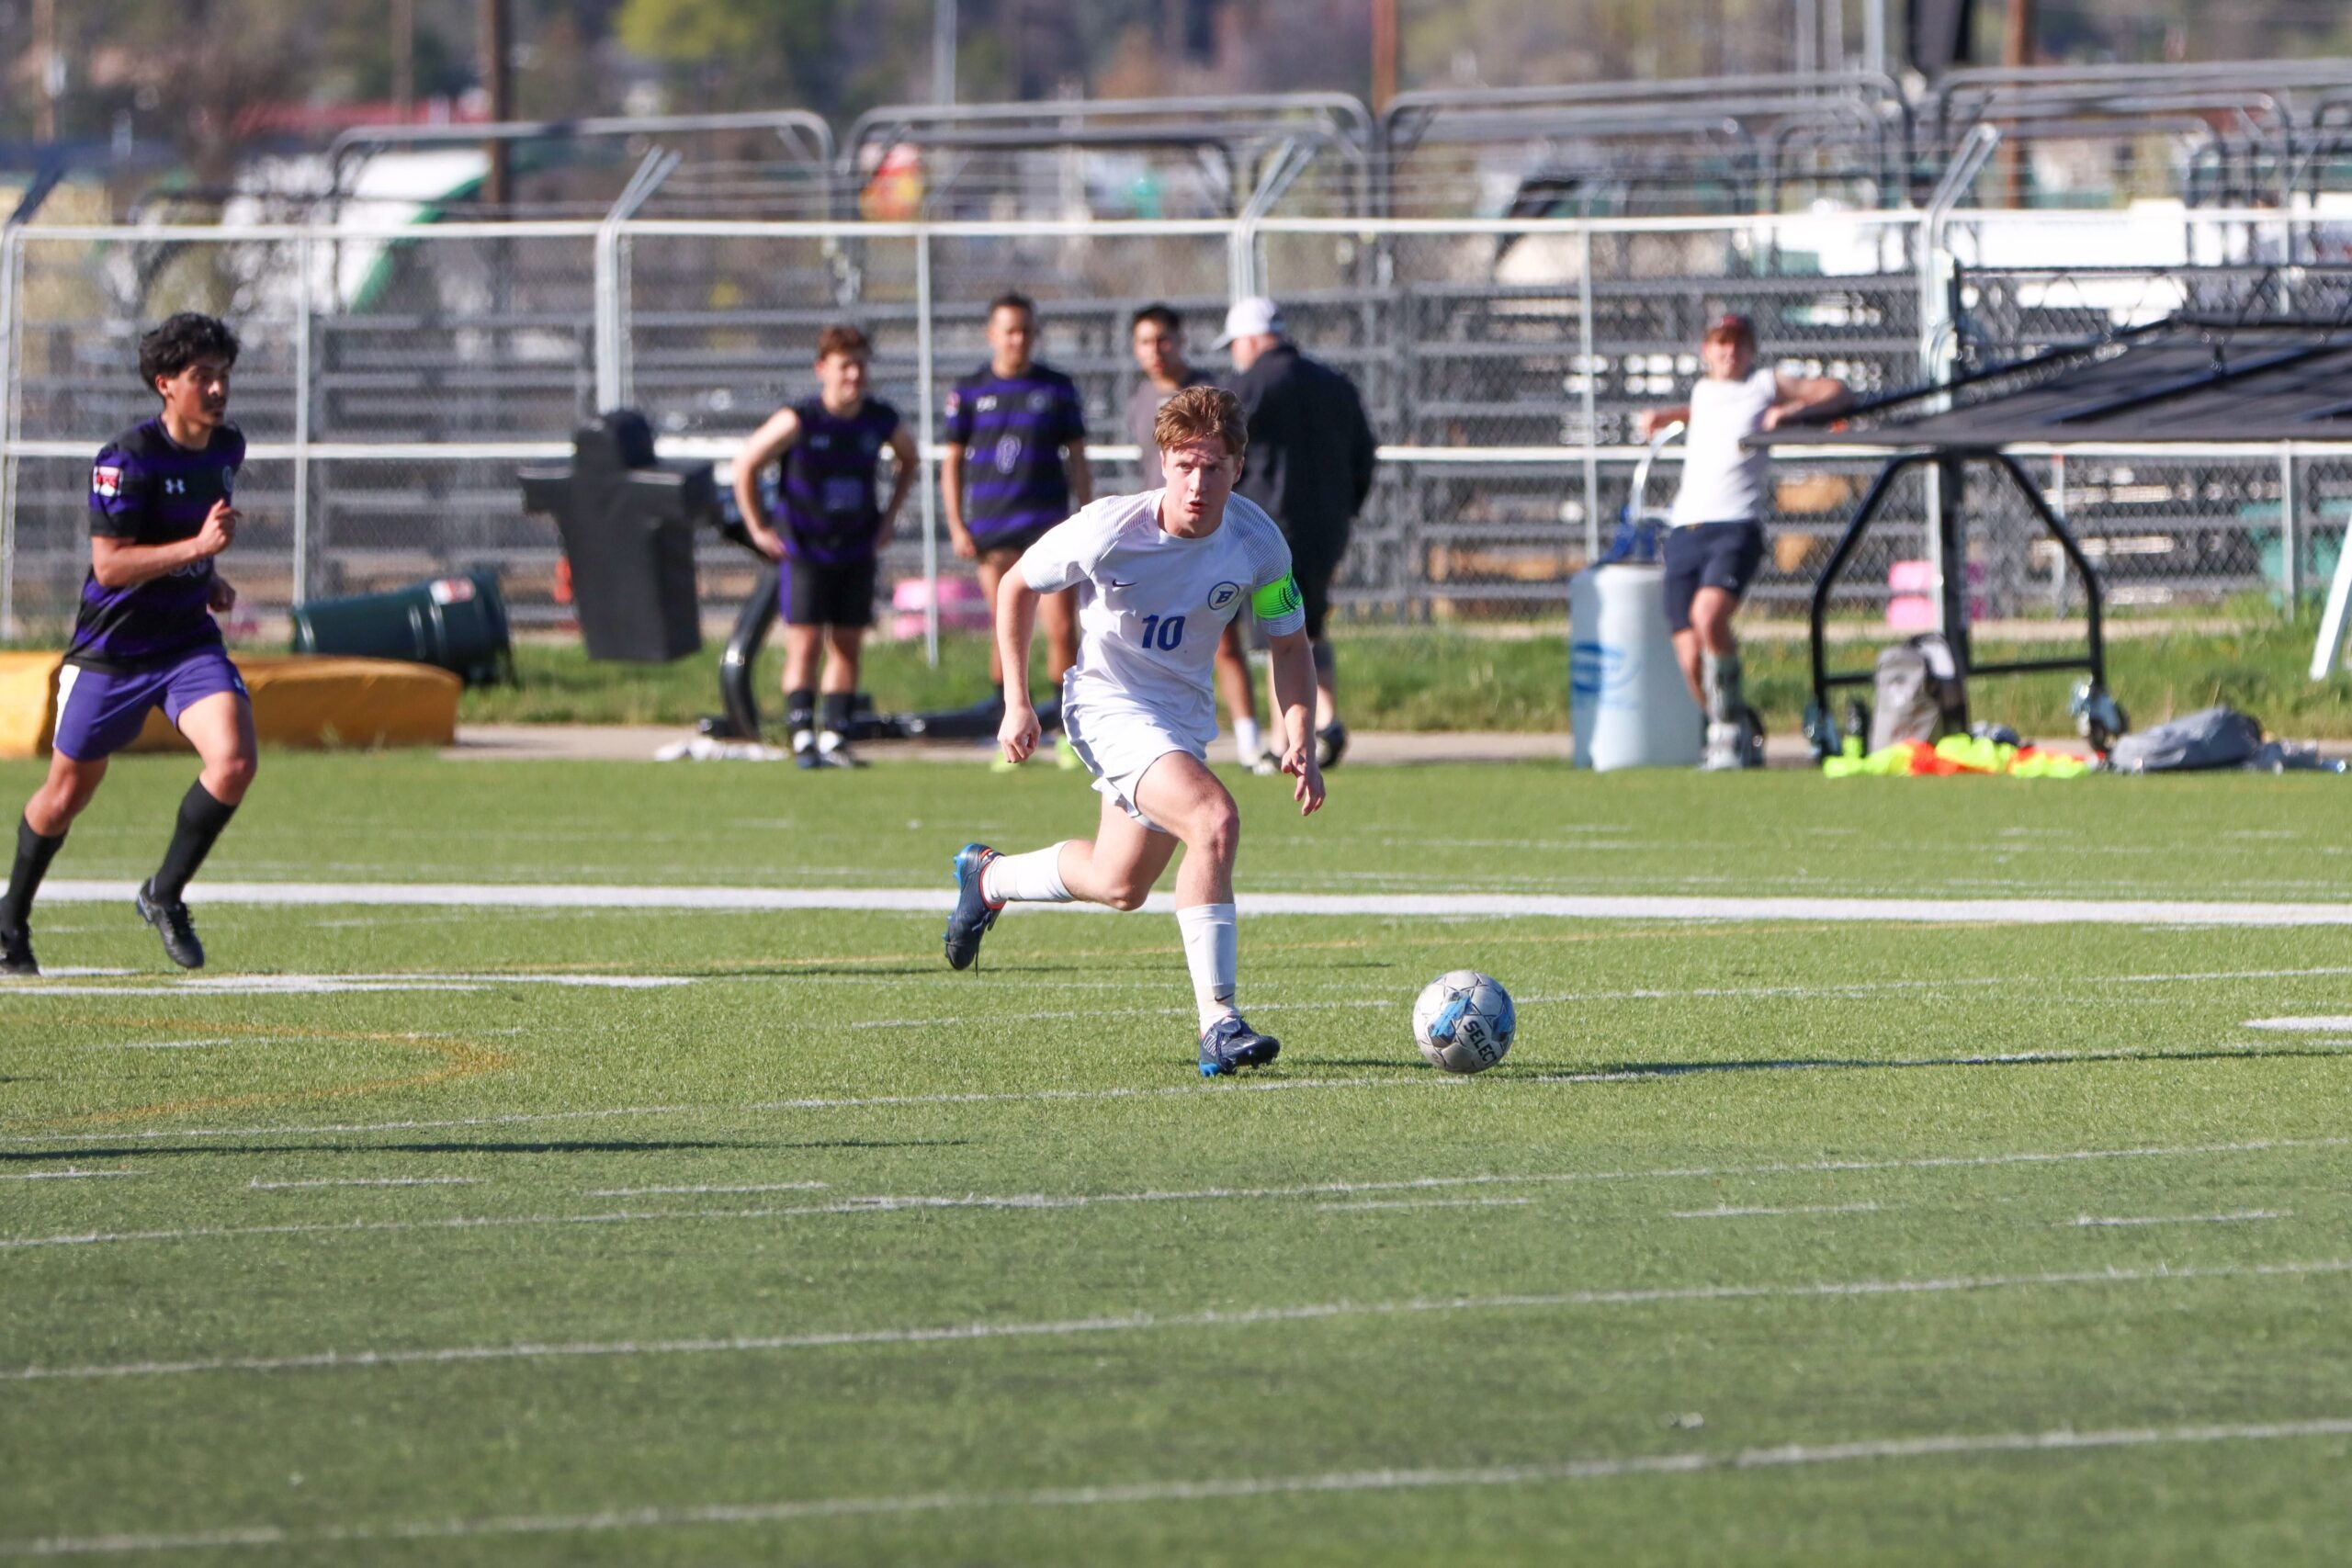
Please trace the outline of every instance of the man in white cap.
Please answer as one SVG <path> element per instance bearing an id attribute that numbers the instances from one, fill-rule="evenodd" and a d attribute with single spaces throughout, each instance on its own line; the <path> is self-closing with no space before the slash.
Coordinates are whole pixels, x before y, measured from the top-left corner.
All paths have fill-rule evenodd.
<path id="1" fill-rule="evenodd" d="M 1280 307 L 1264 296 L 1251 296 L 1232 302 L 1217 344 L 1228 349 L 1237 378 L 1233 385 L 1247 421 L 1248 448 L 1235 493 L 1256 502 L 1272 517 L 1290 545 L 1316 670 L 1317 761 L 1322 768 L 1336 764 L 1348 737 L 1335 707 L 1335 661 L 1326 634 L 1330 583 L 1346 548 L 1353 517 L 1370 494 L 1377 445 L 1356 389 L 1344 374 L 1303 354 L 1289 338 Z"/>

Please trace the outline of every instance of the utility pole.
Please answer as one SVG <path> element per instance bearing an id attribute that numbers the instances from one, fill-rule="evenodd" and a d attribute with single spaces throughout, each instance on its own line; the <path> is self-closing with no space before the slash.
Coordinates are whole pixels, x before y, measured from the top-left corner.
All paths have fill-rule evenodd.
<path id="1" fill-rule="evenodd" d="M 32 55 L 39 73 L 35 85 L 36 110 L 35 141 L 41 142 L 54 141 L 58 136 L 57 102 L 63 90 L 63 61 L 56 47 L 54 0 L 31 0 Z"/>
<path id="2" fill-rule="evenodd" d="M 2019 68 L 2032 63 L 2033 39 L 2036 32 L 2035 0 L 2008 0 L 2005 19 L 2001 64 L 2007 69 Z M 2014 139 L 2005 141 L 1999 150 L 2004 205 L 2013 210 L 2024 206 L 2026 197 L 2024 150 Z"/>
<path id="3" fill-rule="evenodd" d="M 479 36 L 481 79 L 487 96 L 487 113 L 492 123 L 512 119 L 512 49 L 507 0 L 480 0 Z M 493 139 L 484 144 L 489 163 L 484 200 L 494 215 L 503 213 L 511 199 L 510 143 Z"/>
<path id="4" fill-rule="evenodd" d="M 933 102 L 941 106 L 956 103 L 958 18 L 956 0 L 934 0 L 933 39 Z"/>
<path id="5" fill-rule="evenodd" d="M 390 0 L 391 95 L 398 119 L 404 124 L 412 118 L 414 96 L 414 27 L 413 0 Z"/>
<path id="6" fill-rule="evenodd" d="M 1372 110 L 1375 116 L 1383 112 L 1396 94 L 1398 51 L 1397 22 L 1397 0 L 1371 0 L 1372 66 Z"/>

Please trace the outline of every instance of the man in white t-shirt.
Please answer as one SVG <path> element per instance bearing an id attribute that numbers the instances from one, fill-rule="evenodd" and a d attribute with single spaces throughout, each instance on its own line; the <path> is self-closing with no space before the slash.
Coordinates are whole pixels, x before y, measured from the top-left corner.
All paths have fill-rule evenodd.
<path id="1" fill-rule="evenodd" d="M 1743 446 L 1744 439 L 1804 415 L 1826 415 L 1850 398 L 1846 383 L 1833 377 L 1794 378 L 1758 366 L 1754 323 L 1745 315 L 1725 312 L 1712 322 L 1701 345 L 1705 376 L 1694 385 L 1688 404 L 1644 412 L 1636 424 L 1642 440 L 1678 420 L 1685 425 L 1685 457 L 1664 549 L 1666 612 L 1679 663 L 1708 721 L 1704 770 L 1735 769 L 1760 762 L 1761 728 L 1744 697 L 1740 660 L 1731 626 L 1732 616 L 1763 558 L 1768 452 Z"/>
<path id="2" fill-rule="evenodd" d="M 1320 808 L 1325 790 L 1313 749 L 1314 665 L 1288 547 L 1271 517 L 1232 491 L 1248 441 L 1242 413 L 1233 394 L 1207 386 L 1180 390 L 1159 411 L 1153 431 L 1168 480 L 1165 489 L 1098 501 L 1051 530 L 1028 549 L 1000 587 L 996 620 L 1007 704 L 999 739 L 1005 758 L 1018 763 L 1035 750 L 1041 728 L 1024 680 L 1040 599 L 1072 587 L 1079 591 L 1080 654 L 1062 682 L 1063 730 L 1103 797 L 1096 836 L 1012 856 L 974 842 L 954 857 L 958 898 L 944 936 L 949 966 L 967 969 L 1004 903 L 1089 901 L 1126 912 L 1138 908 L 1181 844 L 1186 852 L 1176 880 L 1176 913 L 1199 1010 L 1198 1065 L 1204 1077 L 1273 1061 L 1280 1043 L 1251 1030 L 1237 1010 L 1238 942 L 1232 870 L 1240 829 L 1235 801 L 1204 761 L 1216 728 L 1211 669 L 1222 630 L 1248 599 L 1271 644 L 1283 771 L 1296 777 L 1294 794 L 1303 816 Z"/>

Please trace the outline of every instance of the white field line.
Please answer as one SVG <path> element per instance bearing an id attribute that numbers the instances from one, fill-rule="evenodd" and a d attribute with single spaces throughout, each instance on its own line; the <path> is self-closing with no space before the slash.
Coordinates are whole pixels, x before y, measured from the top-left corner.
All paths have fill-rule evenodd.
<path id="1" fill-rule="evenodd" d="M 1550 1186 L 1650 1179 L 1708 1179 L 1764 1175 L 2026 1166 L 2119 1157 L 2175 1156 L 2346 1145 L 2352 1136 L 2325 1139 L 2265 1141 L 2197 1147 L 1919 1157 L 1878 1161 L 1781 1162 L 1751 1166 L 1547 1173 L 1485 1174 L 1257 1188 L 1221 1188 L 1084 1194 L 868 1194 L 808 1204 L 730 1210 L 616 1211 L 598 1213 L 453 1216 L 426 1220 L 339 1221 L 125 1232 L 89 1232 L 0 1239 L 0 1253 L 47 1247 L 226 1240 L 258 1235 L 329 1235 L 399 1232 L 464 1231 L 583 1224 L 678 1224 L 688 1222 L 752 1222 L 948 1211 L 1062 1212 L 1103 1206 L 1327 1198 L 1388 1192 L 1427 1193 L 1482 1187 Z"/>
<path id="2" fill-rule="evenodd" d="M 1315 1207 L 1320 1212 L 1342 1213 L 1430 1208 L 1499 1207 L 1527 1206 L 1533 1202 L 1532 1198 L 1470 1198 L 1394 1200 L 1318 1203 Z"/>
<path id="3" fill-rule="evenodd" d="M 186 1551 L 600 1533 L 612 1531 L 780 1524 L 830 1518 L 1224 1501 L 1241 1498 L 1574 1483 L 1639 1476 L 2017 1454 L 2081 1453 L 2155 1446 L 2271 1441 L 2352 1436 L 2352 1417 L 2323 1417 L 2278 1422 L 2006 1433 L 1959 1433 L 1741 1450 L 1563 1460 L 1475 1468 L 1367 1471 L 1140 1482 L 995 1493 L 934 1493 L 607 1510 L 591 1513 L 393 1521 L 298 1530 L 269 1525 L 193 1532 L 0 1540 L 0 1558 L 141 1554 Z"/>
<path id="4" fill-rule="evenodd" d="M 755 1353 L 1060 1337 L 1498 1311 L 1533 1311 L 1773 1301 L 1855 1300 L 2033 1289 L 2335 1277 L 2352 1274 L 2352 1258 L 2259 1264 L 2127 1268 L 2025 1274 L 1630 1288 L 1204 1310 L 1171 1314 L 1139 1312 L 1071 1319 L 983 1322 L 953 1325 L 664 1340 L 579 1341 L 317 1352 L 293 1355 L 19 1368 L 0 1371 L 0 1383 L 160 1377 L 213 1373 L 277 1373 L 533 1360 Z"/>
<path id="5" fill-rule="evenodd" d="M 31 1181 L 38 1180 L 125 1178 L 144 1175 L 143 1171 L 127 1170 L 95 1170 L 69 1168 L 57 1170 L 0 1174 L 0 1181 Z"/>
<path id="6" fill-rule="evenodd" d="M 227 1038 L 153 1042 L 119 1042 L 92 1043 L 84 1048 L 90 1049 L 136 1050 L 196 1049 L 218 1047 L 240 1043 L 266 1043 L 270 1042 L 255 1039 L 235 1040 Z"/>
<path id="7" fill-rule="evenodd" d="M 295 1530 L 269 1525 L 175 1534 L 122 1534 L 0 1540 L 0 1558 L 139 1554 L 182 1551 L 600 1533 L 612 1531 L 780 1524 L 826 1518 L 1222 1501 L 1255 1497 L 1540 1484 L 1655 1475 L 1989 1455 L 2075 1453 L 2158 1446 L 2288 1440 L 2352 1435 L 2352 1418 L 2324 1417 L 2279 1422 L 2007 1433 L 1948 1434 L 1742 1450 L 1564 1460 L 1477 1468 L 1368 1471 L 1141 1482 L 996 1493 L 935 1493 L 608 1510 L 592 1513 L 401 1521 Z"/>
<path id="8" fill-rule="evenodd" d="M 1669 1217 L 1676 1219 L 1702 1219 L 1864 1213 L 1880 1212 L 1881 1205 L 1873 1201 L 1838 1204 L 1739 1207 L 1725 1205 L 1703 1210 L 1670 1212 Z"/>
<path id="9" fill-rule="evenodd" d="M 2107 1217 L 2082 1215 L 2066 1224 L 2078 1228 L 2101 1227 L 2132 1227 L 2188 1224 L 2221 1224 L 2267 1221 L 2292 1217 L 2292 1211 L 2245 1210 L 2218 1213 L 2124 1217 Z"/>
<path id="10" fill-rule="evenodd" d="M 2324 1032 L 2352 1032 L 2352 1017 L 2331 1016 L 2327 1017 L 2283 1017 L 2246 1021 L 2243 1027 L 2270 1031 Z"/>
<path id="11" fill-rule="evenodd" d="M 830 1185 L 820 1179 L 787 1182 L 747 1184 L 712 1184 L 590 1190 L 583 1194 L 591 1197 L 614 1198 L 664 1195 L 734 1194 L 825 1190 Z"/>
<path id="12" fill-rule="evenodd" d="M 1402 893 L 1391 895 L 1243 894 L 1238 901 L 1242 915 L 1548 918 L 1595 919 L 1770 919 L 1880 922 L 1894 921 L 2266 926 L 2352 925 L 2352 903 L 2231 903 L 2154 900 L 1875 898 L 1516 895 L 1445 896 Z M 830 910 L 943 913 L 952 908 L 954 893 L 946 888 L 803 888 L 589 885 L 209 882 L 190 889 L 191 902 L 266 906 L 437 906 L 764 911 Z M 135 890 L 130 883 L 66 880 L 43 884 L 46 902 L 129 900 Z M 1154 894 L 1145 908 L 1164 913 L 1173 910 L 1172 894 Z M 1104 913 L 1090 905 L 1061 905 L 1038 908 Z"/>
<path id="13" fill-rule="evenodd" d="M 1104 1089 L 947 1092 L 919 1095 L 813 1097 L 730 1105 L 655 1104 L 547 1112 L 512 1112 L 479 1117 L 405 1120 L 360 1123 L 283 1124 L 218 1128 L 110 1130 L 106 1136 L 146 1141 L 275 1135 L 320 1135 L 478 1128 L 673 1115 L 719 1116 L 798 1111 L 886 1110 L 926 1106 L 1085 1102 L 1191 1098 L 1204 1104 L 1213 1096 L 1362 1089 L 1388 1090 L 1406 1089 L 1448 1092 L 1482 1092 L 1471 1077 L 1417 1072 L 1403 1076 L 1260 1080 Z M 2005 1062 L 2060 1062 L 2165 1055 L 2123 1048 L 2079 1053 L 2051 1052 L 1883 1062 L 1863 1060 L 1809 1064 L 1816 1067 L 1967 1066 Z M 1514 1085 L 1571 1085 L 1653 1079 L 1724 1068 L 1723 1064 L 1689 1063 L 1606 1072 L 1516 1077 L 1502 1080 Z M 0 1134 L 0 1145 L 51 1144 L 73 1140 L 85 1134 Z M 2179 1054 L 2211 1055 L 2210 1047 Z M 2250 1055 L 2264 1047 L 2231 1047 Z"/>
<path id="14" fill-rule="evenodd" d="M 458 1186 L 481 1184 L 482 1179 L 448 1176 L 376 1179 L 320 1179 L 281 1181 L 266 1181 L 256 1179 L 249 1183 L 250 1190 L 266 1191 L 324 1188 L 402 1188 L 434 1186 Z"/>
<path id="15" fill-rule="evenodd" d="M 1890 992 L 1927 994 L 2004 987 L 2168 985 L 2270 978 L 2321 978 L 2352 976 L 2352 965 L 2285 969 L 2038 977 L 2011 976 L 1782 986 L 1660 987 L 1532 994 L 1516 998 L 1521 1007 L 1592 1002 L 1845 998 Z M 696 976 L 492 975 L 222 976 L 141 987 L 82 987 L 30 983 L 0 984 L 0 998 L 170 996 L 190 1000 L 209 996 L 475 990 L 504 983 L 632 988 L 660 988 L 701 983 Z M 942 1028 L 1088 1019 L 1190 1016 L 1191 1008 L 1173 1007 L 1067 1010 L 963 1016 L 927 1015 L 850 1021 L 852 1030 Z M 1401 1009 L 1407 1004 L 1397 997 L 1255 1002 L 1252 1011 Z M 1967 1058 L 1971 1062 L 2074 1059 L 2064 1055 Z M 794 984 L 836 977 L 782 976 L 772 978 Z M 888 979 L 843 976 L 862 985 L 888 987 Z M 1605 1076 L 1557 1081 L 1611 1081 Z"/>
<path id="16" fill-rule="evenodd" d="M 2352 976 L 2352 966 L 2323 966 L 2304 969 L 2041 977 L 2007 976 L 1829 984 L 1593 990 L 1531 994 L 1514 998 L 1521 1007 L 1600 1002 L 1785 999 L 1838 999 L 1891 992 L 1927 993 L 2039 987 L 2132 986 L 2207 983 L 2224 980 Z M 1189 1007 L 1066 1010 L 944 1017 L 936 1015 L 851 1021 L 849 1028 L 861 1030 L 970 1026 L 1117 1017 L 1189 1016 Z M 1250 1011 L 1367 1010 L 1402 1009 L 1408 1004 L 1400 997 L 1252 1002 Z M 1985 1056 L 1972 1061 L 2044 1058 Z"/>
<path id="17" fill-rule="evenodd" d="M 506 985 L 637 990 L 671 988 L 698 984 L 696 977 L 677 976 L 558 975 L 520 973 L 498 975 L 442 975 L 334 976 L 259 974 L 188 978 L 158 985 L 96 986 L 49 983 L 43 979 L 10 983 L 1 994 L 12 997 L 101 997 L 166 996 L 183 998 L 428 992 L 472 992 Z"/>

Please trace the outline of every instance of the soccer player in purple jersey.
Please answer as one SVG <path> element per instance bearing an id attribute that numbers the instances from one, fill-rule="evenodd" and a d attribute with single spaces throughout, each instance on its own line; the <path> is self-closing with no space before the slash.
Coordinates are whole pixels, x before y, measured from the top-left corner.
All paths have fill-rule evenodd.
<path id="1" fill-rule="evenodd" d="M 202 771 L 180 804 L 175 829 L 158 869 L 137 891 L 136 911 L 160 933 L 167 956 L 186 969 L 206 961 L 181 895 L 253 783 L 257 750 L 248 695 L 212 615 L 234 605 L 236 592 L 216 572 L 215 558 L 232 544 L 240 520 L 231 491 L 247 444 L 225 415 L 238 342 L 227 324 L 208 316 L 182 312 L 142 338 L 140 378 L 163 400 L 160 414 L 122 434 L 97 453 L 91 483 L 91 566 L 84 585 L 74 635 L 61 671 L 51 772 L 24 808 L 11 878 L 0 904 L 0 974 L 38 974 L 28 927 L 33 897 L 70 825 L 96 795 L 112 754 L 137 738 L 149 710 L 160 706 L 199 752 Z"/>
<path id="2" fill-rule="evenodd" d="M 1037 332 L 1035 305 L 1023 295 L 1008 292 L 992 302 L 988 319 L 989 364 L 957 381 L 946 400 L 941 484 L 945 520 L 956 556 L 976 561 L 983 593 L 993 613 L 1001 582 L 1027 547 L 1093 498 L 1081 398 L 1071 378 L 1033 358 Z M 1047 677 L 1057 683 L 1077 658 L 1079 639 L 1075 594 L 1049 594 L 1037 618 L 1047 637 Z M 1005 682 L 1000 649 L 991 642 L 989 680 L 1001 688 Z"/>
<path id="3" fill-rule="evenodd" d="M 871 344 L 854 324 L 825 327 L 817 343 L 818 397 L 777 411 L 754 434 L 735 461 L 733 483 L 741 515 L 752 541 L 784 573 L 785 655 L 783 681 L 794 760 L 802 768 L 858 766 L 844 742 L 858 682 L 863 635 L 873 620 L 879 552 L 888 546 L 914 479 L 918 454 L 896 408 L 866 394 Z M 761 471 L 782 458 L 775 526 L 763 521 L 758 481 Z M 877 504 L 878 456 L 887 447 L 894 456 L 893 483 L 888 504 Z M 823 709 L 819 729 L 817 663 L 820 644 L 826 651 L 821 687 Z"/>

